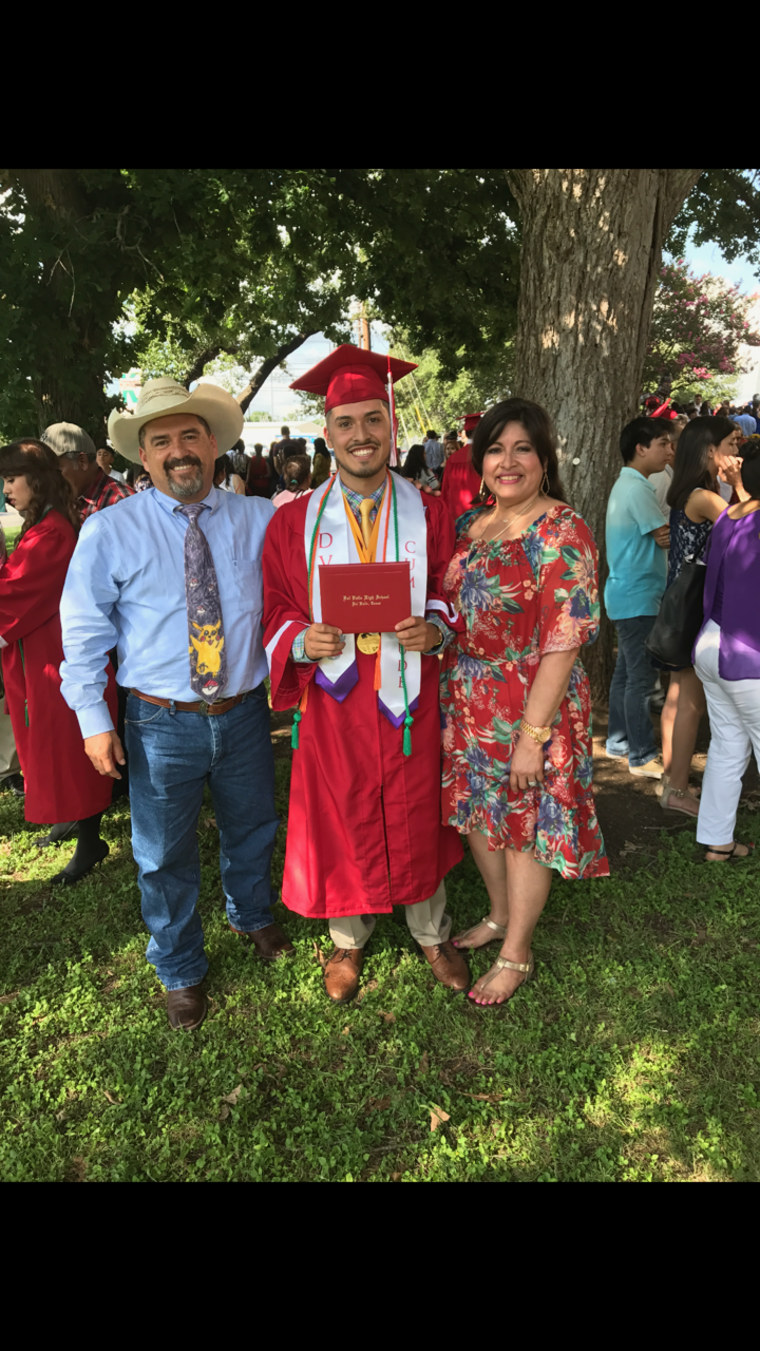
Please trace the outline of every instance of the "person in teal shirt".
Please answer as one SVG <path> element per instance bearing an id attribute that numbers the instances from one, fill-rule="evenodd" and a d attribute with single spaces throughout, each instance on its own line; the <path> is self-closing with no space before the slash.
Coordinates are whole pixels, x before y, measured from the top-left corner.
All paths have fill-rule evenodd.
<path id="1" fill-rule="evenodd" d="M 638 776 L 660 778 L 663 770 L 656 760 L 657 750 L 648 706 L 657 674 L 646 653 L 645 643 L 657 614 L 666 582 L 669 527 L 648 478 L 665 467 L 670 446 L 669 432 L 660 420 L 639 416 L 622 430 L 620 444 L 623 467 L 609 497 L 606 519 L 606 541 L 609 572 L 604 594 L 605 607 L 617 630 L 618 656 L 610 688 L 607 754 L 614 758 L 628 758 L 630 772 Z"/>

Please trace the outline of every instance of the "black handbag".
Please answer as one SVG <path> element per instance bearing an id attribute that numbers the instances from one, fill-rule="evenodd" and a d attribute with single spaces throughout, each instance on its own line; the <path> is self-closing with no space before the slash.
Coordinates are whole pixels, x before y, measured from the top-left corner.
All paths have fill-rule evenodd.
<path id="1" fill-rule="evenodd" d="M 664 593 L 659 612 L 645 644 L 648 654 L 662 667 L 676 670 L 692 666 L 692 650 L 703 622 L 704 587 L 707 569 L 705 560 L 684 563 L 678 577 Z"/>

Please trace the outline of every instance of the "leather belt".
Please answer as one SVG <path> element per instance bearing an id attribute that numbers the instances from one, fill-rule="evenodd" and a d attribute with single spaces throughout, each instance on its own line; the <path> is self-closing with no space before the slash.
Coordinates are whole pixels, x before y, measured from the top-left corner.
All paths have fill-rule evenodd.
<path id="1" fill-rule="evenodd" d="M 129 691 L 138 698 L 151 704 L 178 711 L 199 713 L 208 716 L 217 716 L 225 713 L 244 701 L 254 691 L 248 691 L 211 704 L 202 700 L 190 702 L 171 700 L 149 695 L 133 688 Z"/>

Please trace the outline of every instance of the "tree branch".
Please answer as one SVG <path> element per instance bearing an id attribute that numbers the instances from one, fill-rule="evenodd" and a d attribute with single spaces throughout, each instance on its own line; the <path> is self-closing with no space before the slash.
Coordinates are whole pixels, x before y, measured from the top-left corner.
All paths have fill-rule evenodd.
<path id="1" fill-rule="evenodd" d="M 268 377 L 289 355 L 296 350 L 311 336 L 319 330 L 309 330 L 295 336 L 292 340 L 280 347 L 274 355 L 266 359 L 252 376 L 249 382 L 236 397 L 243 412 L 245 412 Z"/>
<path id="2" fill-rule="evenodd" d="M 217 358 L 223 350 L 234 356 L 236 348 L 232 345 L 222 347 L 219 343 L 202 349 L 194 359 L 181 380 L 188 389 L 190 384 L 200 378 L 206 365 Z"/>
<path id="3" fill-rule="evenodd" d="M 686 198 L 701 176 L 705 169 L 675 169 L 669 170 L 663 195 L 664 234 L 667 235 Z"/>

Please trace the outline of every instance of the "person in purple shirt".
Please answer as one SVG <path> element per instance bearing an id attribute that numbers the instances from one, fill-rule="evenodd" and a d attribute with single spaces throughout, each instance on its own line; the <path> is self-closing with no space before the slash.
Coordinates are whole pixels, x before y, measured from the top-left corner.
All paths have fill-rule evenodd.
<path id="1" fill-rule="evenodd" d="M 704 687 L 711 730 L 711 737 L 697 823 L 697 841 L 706 847 L 705 858 L 711 862 L 726 862 L 746 857 L 751 850 L 733 839 L 742 778 L 753 750 L 760 766 L 760 610 L 756 604 L 760 588 L 760 535 L 758 531 L 760 504 L 760 446 L 748 444 L 741 468 L 742 482 L 750 498 L 727 509 L 716 521 L 712 530 L 704 597 L 705 621 L 694 648 L 694 668 Z"/>

